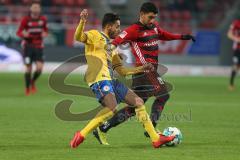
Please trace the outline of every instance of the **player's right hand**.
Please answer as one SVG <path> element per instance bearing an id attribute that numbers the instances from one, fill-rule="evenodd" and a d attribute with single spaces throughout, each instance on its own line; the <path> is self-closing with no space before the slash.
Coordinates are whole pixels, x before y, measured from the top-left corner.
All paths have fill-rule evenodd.
<path id="1" fill-rule="evenodd" d="M 81 20 L 86 21 L 88 17 L 88 10 L 87 9 L 83 9 L 83 10 L 80 14 L 80 16 Z"/>
<path id="2" fill-rule="evenodd" d="M 153 72 L 154 70 L 154 66 L 150 63 L 146 63 L 148 64 L 144 64 L 143 67 L 144 71 L 148 73 L 149 72 Z"/>
<path id="3" fill-rule="evenodd" d="M 22 33 L 24 38 L 29 38 L 30 35 L 29 34 L 27 31 L 23 31 Z"/>
<path id="4" fill-rule="evenodd" d="M 43 37 L 41 38 L 45 38 L 49 35 L 48 34 L 47 32 L 42 32 L 41 36 Z"/>
<path id="5" fill-rule="evenodd" d="M 185 34 L 187 35 L 182 35 L 181 38 L 183 40 L 192 40 L 194 43 L 196 41 L 195 37 L 189 34 Z"/>

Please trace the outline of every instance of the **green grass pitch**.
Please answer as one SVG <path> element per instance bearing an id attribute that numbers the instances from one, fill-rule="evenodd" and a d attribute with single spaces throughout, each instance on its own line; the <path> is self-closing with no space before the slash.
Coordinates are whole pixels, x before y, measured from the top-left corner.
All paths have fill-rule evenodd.
<path id="1" fill-rule="evenodd" d="M 153 149 L 149 140 L 143 136 L 143 127 L 134 118 L 118 127 L 111 130 L 108 137 L 110 146 L 103 146 L 99 145 L 92 135 L 88 136 L 85 142 L 76 149 L 73 150 L 69 148 L 69 142 L 75 131 L 81 129 L 87 122 L 68 122 L 59 120 L 55 115 L 54 110 L 56 103 L 66 98 L 74 100 L 71 110 L 75 113 L 88 110 L 98 105 L 97 101 L 93 98 L 78 96 L 65 95 L 54 92 L 48 85 L 48 75 L 42 76 L 37 84 L 39 91 L 36 95 L 25 97 L 23 93 L 23 74 L 6 74 L 0 73 L 0 160 L 80 160 L 87 159 L 108 160 L 112 159 L 145 160 L 177 160 L 181 159 L 186 160 L 208 160 L 213 159 L 220 160 L 233 159 L 239 159 L 240 151 L 240 112 L 240 80 L 236 80 L 237 88 L 234 92 L 227 91 L 228 77 L 167 77 L 168 81 L 174 85 L 174 89 L 171 93 L 171 98 L 165 108 L 163 116 L 157 127 L 161 130 L 169 126 L 175 126 L 181 129 L 184 137 L 183 143 L 176 147 L 163 147 L 159 149 Z M 83 84 L 81 76 L 73 75 L 67 80 L 77 85 Z M 153 99 L 150 99 L 146 105 L 149 110 Z"/>

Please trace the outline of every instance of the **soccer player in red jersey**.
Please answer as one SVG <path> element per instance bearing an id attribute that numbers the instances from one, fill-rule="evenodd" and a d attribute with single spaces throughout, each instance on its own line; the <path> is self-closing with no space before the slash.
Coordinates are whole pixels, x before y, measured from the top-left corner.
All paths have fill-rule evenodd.
<path id="1" fill-rule="evenodd" d="M 23 17 L 20 23 L 20 25 L 17 31 L 17 36 L 18 36 L 22 39 L 23 55 L 24 63 L 26 67 L 25 74 L 25 83 L 26 87 L 25 90 L 25 94 L 28 96 L 31 92 L 34 93 L 36 92 L 36 88 L 35 83 L 41 74 L 43 67 L 44 58 L 43 55 L 43 49 L 44 47 L 43 42 L 43 38 L 45 38 L 48 34 L 47 21 L 46 17 L 41 15 L 41 6 L 39 2 L 33 2 L 30 7 L 30 11 L 29 15 Z M 32 77 L 32 63 L 35 62 L 36 66 L 36 70 Z"/>
<path id="2" fill-rule="evenodd" d="M 233 41 L 233 50 L 234 52 L 232 60 L 233 60 L 233 65 L 231 73 L 230 81 L 229 90 L 234 90 L 234 80 L 238 71 L 240 68 L 240 17 L 232 23 L 228 32 L 228 38 Z"/>
<path id="3" fill-rule="evenodd" d="M 126 43 L 130 43 L 132 52 L 136 60 L 136 67 L 148 63 L 152 63 L 155 67 L 155 71 L 153 72 L 136 75 L 133 75 L 133 79 L 132 88 L 136 94 L 142 98 L 146 102 L 149 97 L 153 96 L 157 97 L 152 105 L 151 115 L 151 119 L 154 127 L 156 127 L 157 123 L 166 103 L 169 98 L 169 95 L 166 88 L 167 88 L 166 84 L 161 78 L 160 81 L 157 72 L 158 64 L 158 57 L 159 51 L 158 44 L 159 40 L 163 40 L 167 41 L 174 40 L 191 40 L 195 41 L 194 37 L 189 34 L 185 35 L 179 34 L 173 34 L 166 31 L 161 28 L 155 19 L 157 17 L 158 9 L 154 4 L 150 2 L 146 2 L 141 6 L 140 13 L 140 18 L 138 22 L 126 28 L 118 37 L 114 39 L 111 46 L 107 46 L 107 49 L 111 49 L 115 48 L 120 45 Z M 120 110 L 109 120 L 102 125 L 96 130 L 93 133 L 98 140 L 99 140 L 101 144 L 106 143 L 106 136 L 106 132 L 113 127 L 115 127 L 123 122 L 129 118 L 136 115 L 133 109 L 129 106 Z M 145 136 L 149 137 L 148 135 L 145 131 Z M 142 94 L 144 90 L 145 94 Z M 101 141 L 105 141 L 104 143 Z M 151 91 L 154 90 L 154 92 Z"/>

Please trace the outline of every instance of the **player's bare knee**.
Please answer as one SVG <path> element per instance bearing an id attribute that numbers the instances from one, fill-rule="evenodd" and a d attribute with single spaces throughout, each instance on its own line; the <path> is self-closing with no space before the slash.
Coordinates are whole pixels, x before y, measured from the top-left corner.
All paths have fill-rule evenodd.
<path id="1" fill-rule="evenodd" d="M 30 73 L 32 71 L 32 67 L 30 65 L 26 65 L 26 67 L 25 71 L 28 73 Z"/>
<path id="2" fill-rule="evenodd" d="M 41 74 L 42 73 L 42 69 L 36 69 L 36 73 L 37 72 Z"/>
<path id="3" fill-rule="evenodd" d="M 240 69 L 240 65 L 237 66 L 237 71 L 239 71 Z"/>
<path id="4" fill-rule="evenodd" d="M 135 106 L 140 106 L 144 105 L 144 102 L 140 97 L 136 97 L 135 100 Z"/>
<path id="5" fill-rule="evenodd" d="M 117 110 L 116 111 L 117 106 L 107 106 L 111 111 L 115 113 Z"/>

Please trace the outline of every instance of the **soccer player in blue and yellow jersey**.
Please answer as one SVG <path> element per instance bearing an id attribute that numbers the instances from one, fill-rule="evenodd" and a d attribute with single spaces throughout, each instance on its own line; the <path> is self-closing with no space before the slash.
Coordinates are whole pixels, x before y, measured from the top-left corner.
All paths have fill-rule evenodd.
<path id="1" fill-rule="evenodd" d="M 81 19 L 75 33 L 75 40 L 76 40 L 85 44 L 85 54 L 88 66 L 87 71 L 85 75 L 85 79 L 88 84 L 92 90 L 96 97 L 103 107 L 96 115 L 81 131 L 77 131 L 74 136 L 70 143 L 70 147 L 74 148 L 78 147 L 84 140 L 86 136 L 104 122 L 113 116 L 116 111 L 116 108 L 119 103 L 122 102 L 126 103 L 131 106 L 134 106 L 137 118 L 143 125 L 145 129 L 150 136 L 154 148 L 158 148 L 162 145 L 174 139 L 174 136 L 167 137 L 162 135 L 157 134 L 145 109 L 144 103 L 142 99 L 136 95 L 133 91 L 128 88 L 113 77 L 113 71 L 114 69 L 119 73 L 123 75 L 133 74 L 137 73 L 144 72 L 144 70 L 152 70 L 154 66 L 148 64 L 134 68 L 126 68 L 122 66 L 121 61 L 118 55 L 115 51 L 107 51 L 106 49 L 108 44 L 110 44 L 111 39 L 114 39 L 120 32 L 120 19 L 118 15 L 111 13 L 106 13 L 102 21 L 102 31 L 95 30 L 91 30 L 87 32 L 84 32 L 84 27 L 87 20 L 88 13 L 87 10 L 83 10 L 80 15 Z"/>

